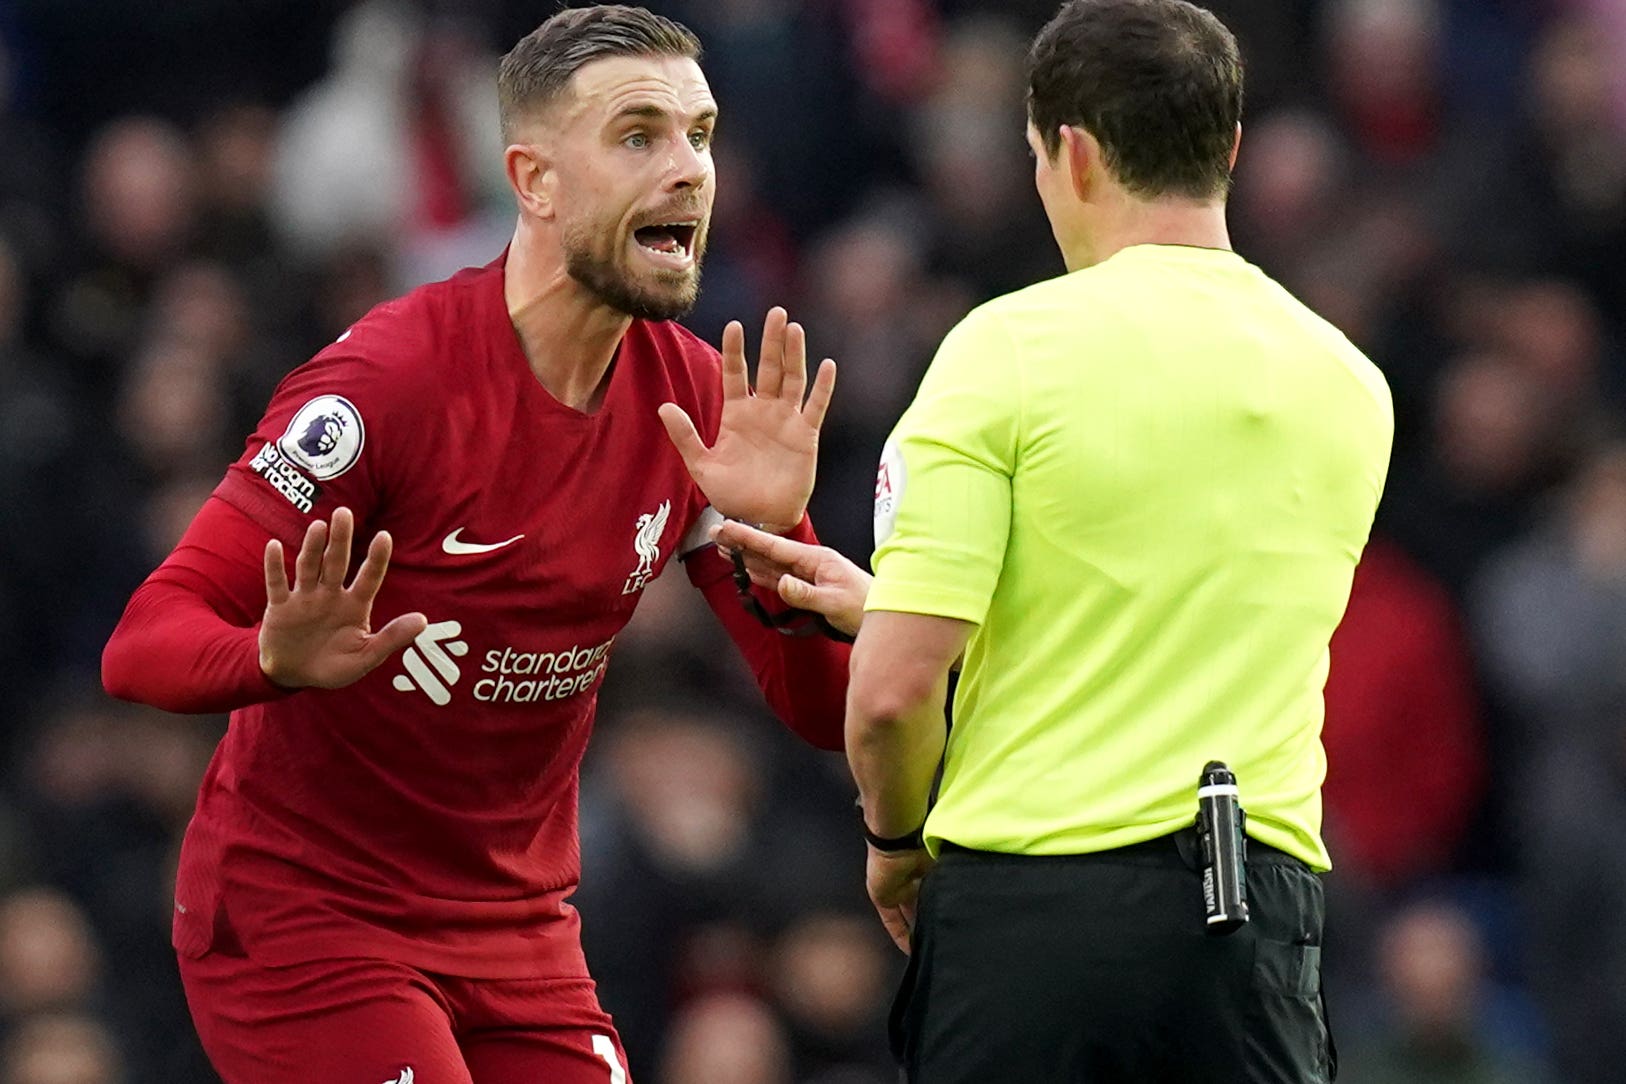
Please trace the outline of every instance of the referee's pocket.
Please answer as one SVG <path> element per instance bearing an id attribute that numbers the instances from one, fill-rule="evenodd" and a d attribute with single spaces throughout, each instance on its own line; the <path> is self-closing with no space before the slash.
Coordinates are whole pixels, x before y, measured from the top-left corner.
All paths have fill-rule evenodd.
<path id="1" fill-rule="evenodd" d="M 1262 938 L 1257 941 L 1254 971 L 1255 988 L 1261 991 L 1306 998 L 1318 997 L 1321 989 L 1321 946 L 1304 943 L 1286 943 Z"/>

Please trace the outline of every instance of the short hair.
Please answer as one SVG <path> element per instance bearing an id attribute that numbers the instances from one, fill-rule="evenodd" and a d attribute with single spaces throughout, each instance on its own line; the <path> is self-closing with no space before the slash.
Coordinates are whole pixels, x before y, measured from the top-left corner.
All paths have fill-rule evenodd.
<path id="1" fill-rule="evenodd" d="M 1037 36 L 1029 52 L 1027 113 L 1051 158 L 1059 152 L 1062 125 L 1082 127 L 1099 142 L 1107 168 L 1130 192 L 1143 197 L 1176 196 L 1205 199 L 1227 194 L 1231 179 L 1231 155 L 1243 104 L 1243 63 L 1235 37 L 1212 13 L 1184 0 L 1070 0 Z"/>
<path id="2" fill-rule="evenodd" d="M 684 25 L 639 7 L 619 4 L 603 4 L 559 11 L 519 41 L 501 61 L 498 78 L 500 120 L 503 139 L 511 143 L 521 119 L 556 100 L 578 70 L 595 60 L 618 56 L 674 56 L 698 60 L 702 49 L 698 37 Z"/>

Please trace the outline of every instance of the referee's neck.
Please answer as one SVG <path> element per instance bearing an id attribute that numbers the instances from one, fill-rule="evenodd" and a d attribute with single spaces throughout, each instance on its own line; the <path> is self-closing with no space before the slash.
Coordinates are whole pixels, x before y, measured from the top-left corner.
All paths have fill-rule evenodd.
<path id="1" fill-rule="evenodd" d="M 1226 222 L 1224 201 L 1218 200 L 1194 200 L 1183 198 L 1136 199 L 1127 197 L 1093 209 L 1097 211 L 1070 245 L 1063 245 L 1063 255 L 1069 272 L 1096 265 L 1127 248 L 1140 245 L 1169 245 L 1230 251 L 1232 247 Z"/>

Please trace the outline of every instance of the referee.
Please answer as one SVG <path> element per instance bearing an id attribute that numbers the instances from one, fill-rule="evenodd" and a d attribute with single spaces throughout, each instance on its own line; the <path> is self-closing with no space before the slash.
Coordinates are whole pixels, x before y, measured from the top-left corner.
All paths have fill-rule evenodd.
<path id="1" fill-rule="evenodd" d="M 982 305 L 949 334 L 887 446 L 878 478 L 874 582 L 836 555 L 728 524 L 718 535 L 790 601 L 858 634 L 845 730 L 869 842 L 868 889 L 889 931 L 912 958 L 893 1016 L 893 1043 L 915 1084 L 1015 1082 L 1313 1084 L 1336 1073 L 1319 981 L 1326 851 L 1320 833 L 1324 754 L 1319 740 L 1330 635 L 1339 621 L 1384 482 L 1392 436 L 1391 399 L 1381 374 L 1346 338 L 1230 249 L 1223 208 L 1240 134 L 1242 68 L 1235 39 L 1213 15 L 1182 0 L 1074 0 L 1039 34 L 1030 52 L 1028 115 L 1037 187 L 1070 273 Z M 1206 929 L 1195 792 L 1209 760 L 1233 770 L 1246 814 L 1248 922 L 1226 937 Z M 949 734 L 942 712 L 949 669 L 964 655 Z"/>

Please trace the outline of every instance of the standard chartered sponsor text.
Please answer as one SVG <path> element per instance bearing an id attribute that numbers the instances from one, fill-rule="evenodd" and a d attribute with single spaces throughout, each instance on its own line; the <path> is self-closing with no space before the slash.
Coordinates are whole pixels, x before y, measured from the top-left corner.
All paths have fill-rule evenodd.
<path id="1" fill-rule="evenodd" d="M 477 701 L 492 703 L 529 703 L 564 699 L 587 690 L 601 677 L 607 665 L 612 638 L 596 646 L 575 646 L 554 652 L 523 652 L 508 648 L 487 650 L 480 672 L 488 675 L 475 683 L 472 692 Z"/>

